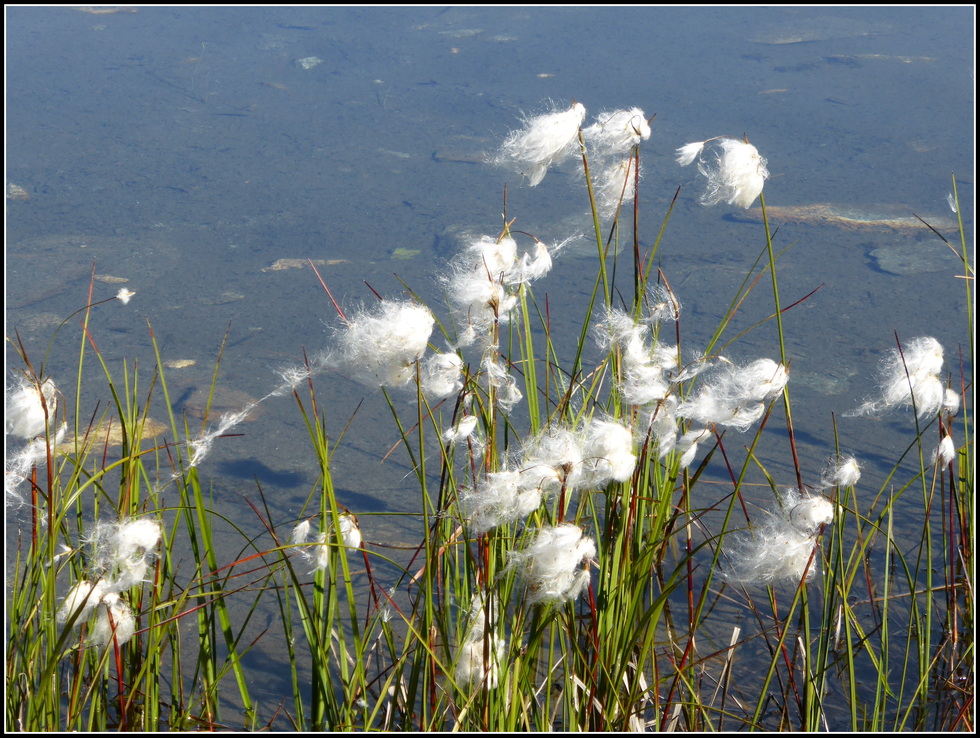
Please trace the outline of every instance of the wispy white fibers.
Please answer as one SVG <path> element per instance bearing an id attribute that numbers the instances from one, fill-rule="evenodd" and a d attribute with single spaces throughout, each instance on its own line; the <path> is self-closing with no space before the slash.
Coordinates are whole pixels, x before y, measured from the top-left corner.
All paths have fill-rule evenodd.
<path id="1" fill-rule="evenodd" d="M 500 606 L 496 598 L 487 596 L 482 590 L 472 596 L 467 618 L 467 625 L 460 638 L 457 648 L 455 676 L 460 686 L 479 685 L 488 690 L 497 687 L 502 666 L 505 662 L 506 650 L 506 641 L 495 632 Z"/>
<path id="2" fill-rule="evenodd" d="M 78 627 L 95 615 L 95 620 L 89 630 L 88 646 L 105 646 L 115 637 L 117 644 L 122 645 L 132 638 L 135 632 L 135 617 L 132 608 L 119 594 L 147 580 L 149 566 L 157 556 L 156 550 L 162 539 L 162 527 L 159 521 L 148 517 L 111 522 L 98 522 L 89 540 L 93 550 L 89 558 L 90 579 L 79 580 L 63 601 L 56 615 L 57 621 L 63 623 L 73 619 L 73 624 Z"/>
<path id="3" fill-rule="evenodd" d="M 549 248 L 542 241 L 536 241 L 533 252 L 524 253 L 521 257 L 516 271 L 511 280 L 513 284 L 522 284 L 540 279 L 548 274 L 552 269 L 553 261 Z M 560 249 L 563 244 L 559 244 L 555 249 Z"/>
<path id="4" fill-rule="evenodd" d="M 32 468 L 46 463 L 49 442 L 52 449 L 56 448 L 63 440 L 67 432 L 67 423 L 62 423 L 50 438 L 38 437 L 16 451 L 8 449 L 5 461 L 5 504 L 10 507 L 18 507 L 27 503 L 18 490 L 21 484 L 30 477 Z"/>
<path id="5" fill-rule="evenodd" d="M 685 417 L 707 425 L 714 424 L 731 427 L 743 432 L 761 418 L 764 411 L 763 402 L 773 398 L 782 392 L 788 381 L 788 373 L 783 365 L 769 359 L 760 359 L 744 367 L 728 366 L 716 370 L 701 387 L 695 396 L 681 403 L 676 410 L 677 417 Z"/>
<path id="6" fill-rule="evenodd" d="M 651 330 L 645 323 L 636 321 L 630 315 L 619 309 L 609 308 L 602 322 L 597 324 L 595 331 L 596 338 L 603 350 L 608 350 L 614 346 L 619 346 L 621 354 L 621 374 L 617 385 L 626 402 L 637 405 L 643 405 L 664 400 L 671 387 L 670 372 L 677 370 L 677 348 L 653 341 Z"/>
<path id="7" fill-rule="evenodd" d="M 456 353 L 435 353 L 431 354 L 422 362 L 421 371 L 421 388 L 428 402 L 436 402 L 459 392 L 463 385 L 462 379 L 463 361 Z"/>
<path id="8" fill-rule="evenodd" d="M 541 182 L 549 167 L 560 164 L 575 148 L 578 131 L 585 118 L 586 110 L 582 104 L 576 103 L 568 110 L 549 113 L 527 119 L 523 128 L 508 135 L 494 160 L 495 164 L 512 167 L 528 178 L 529 185 L 533 187 Z"/>
<path id="9" fill-rule="evenodd" d="M 528 584 L 530 604 L 571 601 L 588 588 L 591 576 L 589 568 L 597 553 L 595 540 L 583 536 L 583 531 L 573 524 L 565 523 L 554 527 L 543 527 L 538 533 L 533 543 L 523 551 L 512 554 L 512 563 L 523 568 Z"/>
<path id="10" fill-rule="evenodd" d="M 345 547 L 357 549 L 361 547 L 362 537 L 356 517 L 352 514 L 348 513 L 342 513 L 339 517 L 339 527 L 340 539 Z"/>
<path id="11" fill-rule="evenodd" d="M 951 404 L 958 408 L 958 396 L 952 393 L 955 401 L 948 397 L 946 389 L 939 376 L 943 368 L 943 348 L 934 337 L 920 337 L 911 340 L 903 346 L 901 351 L 893 348 L 882 362 L 879 369 L 879 383 L 880 397 L 870 400 L 846 415 L 851 416 L 877 414 L 893 407 L 914 406 L 920 419 L 934 414 L 943 409 L 950 409 Z"/>
<path id="12" fill-rule="evenodd" d="M 481 364 L 483 370 L 489 386 L 494 389 L 494 398 L 498 406 L 505 412 L 509 412 L 523 399 L 523 395 L 518 387 L 515 378 L 511 376 L 501 358 L 496 346 L 491 345 L 485 350 Z"/>
<path id="13" fill-rule="evenodd" d="M 54 421 L 57 407 L 57 390 L 53 381 L 49 378 L 38 384 L 28 380 L 22 380 L 15 388 L 7 390 L 5 406 L 5 425 L 6 433 L 24 440 L 30 440 L 44 435 L 48 424 Z"/>
<path id="14" fill-rule="evenodd" d="M 625 482 L 633 473 L 637 459 L 633 451 L 633 437 L 630 428 L 613 421 L 592 419 L 575 428 L 556 423 L 527 441 L 520 454 L 509 463 L 509 468 L 488 474 L 461 495 L 464 510 L 469 518 L 469 527 L 472 533 L 481 534 L 495 527 L 522 519 L 537 509 L 545 498 L 555 495 L 564 489 L 568 494 L 585 489 L 603 489 L 611 482 Z"/>
<path id="15" fill-rule="evenodd" d="M 78 581 L 65 598 L 55 617 L 60 624 L 66 622 L 75 617 L 75 624 L 80 624 L 88 619 L 107 591 L 107 583 L 102 578 L 94 582 L 83 580 Z"/>
<path id="16" fill-rule="evenodd" d="M 784 511 L 788 509 L 790 522 L 800 531 L 814 536 L 821 527 L 832 522 L 834 514 L 833 502 L 820 495 L 806 496 L 801 496 L 797 499 L 791 496 L 793 489 L 787 489 L 784 498 Z"/>
<path id="17" fill-rule="evenodd" d="M 953 439 L 951 435 L 945 435 L 942 439 L 938 446 L 934 451 L 930 462 L 936 465 L 937 461 L 940 465 L 947 465 L 953 462 L 956 458 L 957 451 Z"/>
<path id="18" fill-rule="evenodd" d="M 693 462 L 699 448 L 699 444 L 706 440 L 710 439 L 714 436 L 709 429 L 703 428 L 698 428 L 687 432 L 677 441 L 676 446 L 679 453 L 681 453 L 681 457 L 679 462 L 680 468 L 688 468 Z"/>
<path id="19" fill-rule="evenodd" d="M 88 645 L 95 647 L 103 647 L 115 641 L 117 645 L 122 646 L 134 636 L 136 623 L 134 613 L 128 604 L 117 593 L 111 592 L 103 596 L 97 609 L 96 619 L 88 634 Z"/>
<path id="20" fill-rule="evenodd" d="M 475 486 L 464 490 L 461 495 L 462 506 L 469 518 L 469 529 L 475 535 L 482 534 L 498 526 L 513 522 L 527 516 L 541 505 L 544 490 L 557 483 L 557 474 L 552 468 L 534 467 L 526 471 L 506 470 L 490 473 Z"/>
<path id="21" fill-rule="evenodd" d="M 632 147 L 649 138 L 651 134 L 651 129 L 644 113 L 640 108 L 635 108 L 603 112 L 596 116 L 595 122 L 583 130 L 583 135 L 590 150 L 603 156 L 629 153 Z"/>
<path id="22" fill-rule="evenodd" d="M 621 203 L 630 203 L 634 198 L 636 190 L 636 160 L 630 156 L 625 156 L 609 162 L 602 166 L 598 166 L 594 171 L 594 190 L 597 207 L 602 218 L 610 218 L 615 215 Z"/>
<path id="23" fill-rule="evenodd" d="M 738 139 L 725 137 L 717 137 L 704 141 L 687 144 L 676 151 L 676 160 L 682 166 L 686 166 L 698 159 L 698 170 L 707 180 L 705 190 L 699 199 L 703 205 L 713 205 L 722 202 L 747 209 L 761 193 L 769 174 L 766 161 L 754 146 Z M 706 145 L 713 142 L 716 155 L 713 161 L 706 161 L 700 156 Z"/>
<path id="24" fill-rule="evenodd" d="M 462 322 L 474 328 L 473 339 L 487 334 L 496 321 L 507 322 L 511 311 L 517 306 L 517 297 L 509 288 L 509 276 L 518 264 L 517 245 L 513 238 L 506 236 L 497 239 L 487 236 L 480 236 L 470 240 L 454 260 L 446 277 L 446 287 L 450 303 Z"/>
<path id="25" fill-rule="evenodd" d="M 366 384 L 403 388 L 415 378 L 415 363 L 425 352 L 435 321 L 431 311 L 424 306 L 410 301 L 385 300 L 373 309 L 352 316 L 337 335 L 338 350 L 333 359 L 353 377 Z"/>
<path id="26" fill-rule="evenodd" d="M 254 401 L 241 410 L 229 412 L 222 415 L 219 420 L 208 429 L 201 431 L 198 436 L 187 443 L 190 455 L 187 465 L 191 468 L 197 467 L 209 453 L 215 439 L 225 434 L 232 428 L 246 419 L 251 412 L 259 403 Z M 180 470 L 175 470 L 173 475 L 175 479 L 180 474 Z"/>
<path id="27" fill-rule="evenodd" d="M 495 633 L 490 633 L 477 639 L 471 638 L 463 641 L 457 648 L 455 675 L 460 686 L 478 685 L 488 690 L 494 689 L 498 684 L 500 672 L 506 656 L 506 640 Z M 485 655 L 489 654 L 490 660 L 488 664 Z"/>
<path id="28" fill-rule="evenodd" d="M 297 390 L 301 384 L 310 380 L 313 375 L 312 367 L 303 365 L 286 367 L 279 370 L 281 381 L 280 385 L 274 390 L 274 394 L 280 395 Z"/>
<path id="29" fill-rule="evenodd" d="M 587 471 L 584 462 L 586 454 L 581 433 L 570 427 L 559 423 L 555 423 L 527 441 L 524 446 L 522 468 L 529 469 L 550 469 L 557 479 L 552 491 L 557 492 L 563 486 L 570 491 L 578 489 L 585 483 Z"/>
<path id="30" fill-rule="evenodd" d="M 312 528 L 311 521 L 307 519 L 302 521 L 295 526 L 290 536 L 290 544 L 303 547 L 299 549 L 299 555 L 311 565 L 311 572 L 321 571 L 326 569 L 329 563 L 329 556 L 331 544 L 331 539 L 326 532 L 316 533 Z M 341 543 L 344 547 L 356 549 L 361 547 L 362 537 L 356 517 L 350 513 L 340 513 L 339 518 L 339 535 L 332 538 Z"/>
<path id="31" fill-rule="evenodd" d="M 483 235 L 468 238 L 464 248 L 454 260 L 445 279 L 449 301 L 461 322 L 474 328 L 468 339 L 460 340 L 459 345 L 466 345 L 479 338 L 486 340 L 493 325 L 498 322 L 507 322 L 518 305 L 518 295 L 520 286 L 545 276 L 552 268 L 552 259 L 548 247 L 540 242 L 536 242 L 534 249 L 521 255 L 516 242 L 509 234 L 496 238 Z"/>
<path id="32" fill-rule="evenodd" d="M 850 487 L 856 485 L 861 475 L 860 467 L 855 457 L 848 455 L 834 455 L 828 459 L 821 476 L 821 487 L 830 487 L 835 486 Z"/>
<path id="33" fill-rule="evenodd" d="M 445 443 L 452 445 L 456 445 L 471 437 L 476 429 L 478 420 L 477 415 L 469 415 L 459 419 L 455 426 L 450 428 L 443 432 L 442 438 Z"/>
<path id="34" fill-rule="evenodd" d="M 149 565 L 156 557 L 156 549 L 162 538 L 162 529 L 159 521 L 149 518 L 120 521 L 110 541 L 112 562 L 116 573 L 112 587 L 117 591 L 122 591 L 146 580 Z"/>
<path id="35" fill-rule="evenodd" d="M 597 205 L 602 217 L 611 217 L 622 203 L 634 199 L 637 161 L 632 155 L 633 147 L 650 137 L 650 127 L 642 110 L 638 108 L 633 108 L 600 113 L 593 124 L 582 130 L 589 152 Z"/>
<path id="36" fill-rule="evenodd" d="M 699 141 L 686 144 L 675 151 L 675 160 L 681 166 L 688 166 L 698 158 L 707 142 L 705 141 Z"/>
<path id="37" fill-rule="evenodd" d="M 574 428 L 560 424 L 553 424 L 525 444 L 523 455 L 522 468 L 527 470 L 540 469 L 552 470 L 557 479 L 549 491 L 556 492 L 563 486 L 570 492 L 585 489 L 602 489 L 612 481 L 623 482 L 631 477 L 636 463 L 636 457 L 633 452 L 633 439 L 631 429 L 617 422 L 593 418 Z"/>
<path id="38" fill-rule="evenodd" d="M 127 288 L 121 288 L 114 297 L 124 305 L 128 305 L 131 298 L 136 295 L 135 291 L 128 290 Z"/>
<path id="39" fill-rule="evenodd" d="M 136 519 L 126 519 L 116 522 L 101 521 L 95 524 L 94 530 L 88 539 L 93 549 L 89 559 L 92 572 L 105 580 L 107 591 L 120 592 L 147 580 L 149 567 L 156 558 L 156 550 L 162 540 L 162 527 L 158 520 L 147 517 Z"/>
<path id="40" fill-rule="evenodd" d="M 808 582 L 819 569 L 819 557 L 814 551 L 818 536 L 822 528 L 834 519 L 834 504 L 821 495 L 803 496 L 796 489 L 788 488 L 781 492 L 780 499 L 773 509 L 764 513 L 764 521 L 753 526 L 750 532 L 740 535 L 731 534 L 726 538 L 725 549 L 732 567 L 725 575 L 728 580 L 743 583 L 771 583 L 778 580 L 798 582 L 805 576 Z"/>
<path id="41" fill-rule="evenodd" d="M 200 431 L 197 436 L 187 442 L 189 456 L 187 465 L 191 468 L 199 466 L 209 454 L 216 439 L 228 433 L 231 429 L 247 419 L 256 407 L 270 398 L 296 391 L 302 383 L 310 381 L 315 375 L 326 369 L 333 368 L 340 362 L 334 354 L 324 351 L 307 358 L 305 364 L 277 369 L 281 382 L 264 397 L 249 403 L 239 410 L 224 413 L 219 419 Z M 182 473 L 180 469 L 176 469 L 171 477 L 176 478 Z"/>
<path id="42" fill-rule="evenodd" d="M 633 451 L 633 439 L 631 430 L 617 422 L 594 420 L 587 424 L 582 434 L 583 444 L 583 465 L 587 482 L 591 487 L 602 488 L 611 481 L 623 482 L 631 478 L 636 465 L 637 458 Z"/>
<path id="43" fill-rule="evenodd" d="M 664 322 L 676 322 L 679 318 L 681 310 L 681 305 L 674 294 L 664 285 L 658 284 L 649 284 L 645 290 L 643 305 L 643 321 L 651 325 L 655 325 Z"/>
<path id="44" fill-rule="evenodd" d="M 619 309 L 608 309 L 604 320 L 597 324 L 595 335 L 604 352 L 618 345 L 620 360 L 616 385 L 624 400 L 642 408 L 641 417 L 645 432 L 656 444 L 661 458 L 678 447 L 683 468 L 692 463 L 701 441 L 712 436 L 710 430 L 703 428 L 691 429 L 678 440 L 678 410 L 681 405 L 678 399 L 678 389 L 681 384 L 699 375 L 721 359 L 709 360 L 700 355 L 682 368 L 676 347 L 656 340 L 654 327 L 666 321 L 677 321 L 681 308 L 674 296 L 663 285 L 647 289 L 642 316 L 639 320 Z M 759 392 L 762 385 L 778 373 L 774 369 L 772 374 L 759 380 L 746 375 L 742 382 L 743 388 L 737 396 Z M 697 406 L 689 402 L 683 405 L 686 413 L 691 413 Z M 699 402 L 706 410 L 718 402 Z"/>

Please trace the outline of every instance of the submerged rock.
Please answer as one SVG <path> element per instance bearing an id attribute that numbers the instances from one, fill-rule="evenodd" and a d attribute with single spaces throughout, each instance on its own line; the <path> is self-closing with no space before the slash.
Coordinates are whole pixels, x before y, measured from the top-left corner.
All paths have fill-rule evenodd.
<path id="1" fill-rule="evenodd" d="M 887 204 L 857 205 L 825 203 L 791 206 L 767 206 L 766 213 L 771 223 L 796 223 L 815 226 L 827 226 L 858 231 L 887 231 L 911 234 L 929 233 L 927 223 L 940 232 L 950 232 L 958 229 L 958 223 L 949 217 L 917 213 L 909 206 Z M 744 222 L 762 223 L 762 208 L 754 208 L 743 212 L 729 214 L 728 219 Z"/>
<path id="2" fill-rule="evenodd" d="M 794 21 L 772 25 L 764 29 L 751 41 L 755 43 L 770 45 L 783 45 L 875 36 L 894 32 L 894 27 L 885 23 L 835 17 L 819 17 L 817 18 L 800 18 Z"/>
<path id="3" fill-rule="evenodd" d="M 879 270 L 896 275 L 907 275 L 943 271 L 955 271 L 962 268 L 961 262 L 948 246 L 937 239 L 935 242 L 912 243 L 884 246 L 873 249 L 868 253 L 874 264 Z"/>

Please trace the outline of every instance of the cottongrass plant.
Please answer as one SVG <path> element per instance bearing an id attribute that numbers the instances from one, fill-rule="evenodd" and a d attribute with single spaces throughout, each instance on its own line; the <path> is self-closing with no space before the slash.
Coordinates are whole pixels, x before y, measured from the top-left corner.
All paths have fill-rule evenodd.
<path id="1" fill-rule="evenodd" d="M 543 114 L 526 119 L 524 127 L 514 131 L 506 138 L 494 160 L 496 164 L 513 168 L 526 177 L 529 185 L 533 187 L 539 185 L 550 167 L 559 165 L 575 153 L 576 138 L 586 115 L 586 108 L 580 103 L 574 103 L 569 109 Z"/>
<path id="2" fill-rule="evenodd" d="M 682 166 L 686 166 L 698 160 L 698 172 L 706 178 L 706 184 L 699 201 L 707 206 L 725 203 L 748 209 L 759 196 L 769 175 L 766 159 L 761 156 L 755 146 L 739 139 L 726 137 L 717 137 L 687 144 L 676 150 L 676 160 Z M 715 151 L 714 161 L 703 159 L 704 148 L 710 144 Z"/>
<path id="3" fill-rule="evenodd" d="M 853 415 L 874 415 L 891 408 L 906 406 L 914 408 L 919 419 L 934 416 L 943 409 L 955 413 L 959 406 L 959 394 L 954 390 L 945 386 L 940 376 L 944 366 L 944 349 L 935 338 L 926 336 L 913 339 L 901 347 L 892 350 L 881 365 L 879 379 L 880 397 L 866 402 L 848 414 Z"/>
<path id="4" fill-rule="evenodd" d="M 843 422 L 858 424 L 894 406 L 910 406 L 911 441 L 877 490 L 863 482 L 861 449 L 836 450 L 822 465 L 796 447 L 773 237 L 767 223 L 758 247 L 767 258 L 772 298 L 755 293 L 761 278 L 746 278 L 707 346 L 681 345 L 681 299 L 652 265 L 661 241 L 641 250 L 637 230 L 640 149 L 650 138 L 649 121 L 638 107 L 603 113 L 585 128 L 585 107 L 577 104 L 530 120 L 503 141 L 498 159 L 538 186 L 547 170 L 580 153 L 600 261 L 575 346 L 556 340 L 541 292 L 560 250 L 505 223 L 464 238 L 443 285 L 448 309 L 426 306 L 410 291 L 339 315 L 329 348 L 279 372 L 278 384 L 261 400 L 194 429 L 174 415 L 160 356 L 148 391 L 128 366 L 120 385 L 97 350 L 88 351 L 90 306 L 85 310 L 76 397 L 64 400 L 17 342 L 26 378 L 8 393 L 18 443 L 41 444 L 42 451 L 8 456 L 8 499 L 21 498 L 24 511 L 8 595 L 7 726 L 29 730 L 287 728 L 298 730 L 973 730 L 973 419 L 968 376 L 949 371 L 941 345 L 931 337 L 900 341 L 879 372 L 879 394 Z M 307 429 L 316 479 L 304 504 L 286 514 L 270 508 L 260 486 L 247 498 L 254 518 L 230 529 L 242 541 L 237 551 L 215 545 L 216 533 L 228 527 L 202 492 L 199 475 L 211 447 L 258 404 L 291 395 Z M 333 371 L 355 378 L 389 407 L 417 496 L 421 540 L 408 553 L 389 546 L 371 518 L 342 506 L 331 468 L 355 422 L 335 417 L 317 378 Z M 698 163 L 708 183 L 702 203 L 747 207 L 762 194 L 766 162 L 751 144 L 723 137 L 680 148 L 680 164 Z M 81 366 L 93 353 L 103 369 L 125 440 L 117 453 L 97 453 L 84 433 Z M 721 343 L 746 300 L 763 300 L 780 341 L 770 356 L 742 356 L 738 342 Z M 258 703 L 245 657 L 256 642 L 280 657 L 292 691 L 271 706 Z M 618 284 L 610 244 L 632 209 L 632 284 Z M 162 405 L 171 422 L 167 439 L 143 440 L 149 406 Z M 922 527 L 918 536 L 895 533 L 899 506 L 914 505 Z M 250 627 L 252 616 L 271 605 L 279 616 L 260 634 Z M 776 479 L 766 466 L 789 458 L 795 479 Z M 67 447 L 54 438 L 65 420 L 76 432 Z M 611 166 L 619 187 L 601 184 Z M 786 434 L 763 434 L 782 423 Z"/>
<path id="5" fill-rule="evenodd" d="M 213 543 L 219 520 L 209 508 L 192 464 L 196 438 L 172 416 L 159 354 L 153 380 L 143 385 L 136 365 L 123 364 L 121 378 L 111 375 L 89 325 L 93 308 L 90 285 L 89 305 L 83 309 L 75 397 L 64 397 L 33 363 L 19 340 L 10 341 L 24 367 L 25 386 L 45 389 L 33 395 L 44 406 L 48 430 L 27 445 L 42 451 L 27 455 L 10 442 L 17 437 L 8 432 L 7 501 L 8 549 L 6 724 L 9 730 L 57 731 L 192 729 L 220 725 L 223 702 L 218 685 L 229 675 L 238 683 L 239 726 L 258 727 L 239 660 L 250 645 L 241 639 L 249 621 L 233 623 L 225 606 L 225 589 L 238 590 L 234 561 L 225 561 L 220 572 Z M 82 390 L 82 369 L 92 356 L 104 374 L 111 407 L 93 413 Z M 147 435 L 149 406 L 156 405 L 158 392 L 170 417 L 171 443 Z M 14 405 L 38 418 L 30 392 L 14 391 Z M 249 577 L 247 588 L 261 584 L 269 575 L 263 570 Z M 175 544 L 183 550 L 179 560 L 171 556 Z M 21 465 L 11 473 L 11 456 Z M 118 434 L 106 434 L 110 425 L 120 429 Z M 51 433 L 52 426 L 71 431 Z"/>
<path id="6" fill-rule="evenodd" d="M 731 561 L 731 568 L 725 575 L 729 580 L 742 583 L 771 583 L 777 580 L 787 580 L 794 584 L 812 579 L 819 566 L 819 557 L 815 557 L 819 534 L 834 518 L 834 504 L 820 495 L 803 495 L 796 489 L 788 488 L 782 491 L 774 507 L 765 513 L 765 521 L 749 534 L 728 542 L 726 552 Z"/>
<path id="7" fill-rule="evenodd" d="M 45 435 L 50 426 L 48 422 L 55 417 L 57 409 L 57 390 L 53 381 L 47 377 L 39 385 L 22 379 L 15 388 L 7 392 L 5 406 L 5 432 L 22 440 L 32 440 Z"/>

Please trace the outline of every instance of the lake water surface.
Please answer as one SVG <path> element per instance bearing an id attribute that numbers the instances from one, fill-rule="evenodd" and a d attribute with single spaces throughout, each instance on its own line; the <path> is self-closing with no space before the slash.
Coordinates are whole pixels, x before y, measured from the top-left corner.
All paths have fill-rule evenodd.
<path id="1" fill-rule="evenodd" d="M 328 344 L 336 313 L 310 269 L 270 268 L 281 259 L 326 261 L 319 272 L 342 305 L 368 304 L 404 292 L 400 279 L 435 307 L 442 305 L 439 275 L 459 230 L 499 233 L 506 182 L 508 218 L 550 243 L 576 229 L 588 207 L 583 184 L 570 170 L 551 173 L 537 189 L 481 162 L 524 115 L 582 102 L 591 114 L 635 105 L 654 115 L 653 135 L 642 147 L 641 239 L 652 242 L 675 191 L 682 188 L 660 249 L 661 266 L 681 301 L 684 344 L 693 351 L 708 339 L 765 242 L 763 227 L 730 218 L 725 207 L 701 208 L 694 168 L 674 164 L 674 150 L 685 142 L 745 133 L 768 160 L 767 205 L 796 208 L 825 202 L 874 213 L 876 205 L 900 206 L 923 216 L 952 218 L 946 199 L 956 172 L 968 234 L 973 239 L 974 157 L 973 8 L 139 8 L 134 12 L 92 15 L 67 8 L 7 8 L 6 178 L 28 196 L 8 200 L 6 213 L 6 335 L 17 330 L 33 357 L 42 357 L 59 322 L 84 305 L 95 261 L 95 299 L 111 297 L 123 284 L 137 294 L 128 306 L 110 303 L 95 309 L 91 328 L 111 367 L 136 358 L 148 373 L 154 362 L 146 321 L 151 323 L 165 359 L 186 365 L 167 371 L 171 394 L 193 418 L 207 393 L 219 347 L 227 333 L 216 404 L 229 410 L 265 396 L 280 380 L 275 371 Z M 784 306 L 822 288 L 785 316 L 794 412 L 805 478 L 818 479 L 824 460 L 834 450 L 834 414 L 844 447 L 865 465 L 861 487 L 876 491 L 911 438 L 909 413 L 884 418 L 840 418 L 874 392 L 874 372 L 882 356 L 900 339 L 934 335 L 946 348 L 947 365 L 957 383 L 961 350 L 968 351 L 961 269 L 936 236 L 838 227 L 833 222 L 785 222 L 777 235 L 777 247 L 793 246 L 779 261 Z M 316 478 L 305 428 L 291 398 L 274 398 L 234 431 L 243 435 L 220 440 L 201 467 L 219 509 L 240 525 L 257 525 L 242 496 L 256 496 L 257 480 L 284 527 L 295 522 Z M 357 513 L 418 512 L 417 489 L 405 478 L 411 471 L 403 455 L 380 461 L 399 438 L 382 397 L 341 376 L 320 377 L 331 432 L 338 433 L 365 396 L 333 469 L 340 500 Z M 596 258 L 569 253 L 558 258 L 554 271 L 534 288 L 548 293 L 556 335 L 572 340 L 594 281 Z M 47 372 L 67 388 L 76 374 L 78 328 L 59 332 L 47 358 Z M 386 515 L 362 518 L 365 538 L 409 543 L 418 539 L 416 518 Z M 774 327 L 754 330 L 724 352 L 735 361 L 779 356 Z M 736 333 L 771 312 L 771 293 L 764 284 L 738 315 Z M 786 446 L 766 460 L 779 484 L 796 479 Z M 902 250 L 901 272 L 880 261 L 881 249 Z M 256 657 L 256 670 L 276 653 L 273 645 Z M 271 700 L 281 693 L 269 668 Z M 973 359 L 962 356 L 968 382 Z"/>

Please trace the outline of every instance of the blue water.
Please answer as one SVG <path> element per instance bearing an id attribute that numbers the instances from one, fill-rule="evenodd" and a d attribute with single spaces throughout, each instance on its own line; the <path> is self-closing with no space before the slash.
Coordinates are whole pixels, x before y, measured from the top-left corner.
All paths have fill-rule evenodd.
<path id="1" fill-rule="evenodd" d="M 335 297 L 345 306 L 374 300 L 364 281 L 384 296 L 403 292 L 396 275 L 438 306 L 447 235 L 460 228 L 498 233 L 506 182 L 508 216 L 546 241 L 557 240 L 588 207 L 581 180 L 568 172 L 551 173 L 537 189 L 478 162 L 527 114 L 579 100 L 593 113 L 636 104 L 657 117 L 644 151 L 640 236 L 651 242 L 678 185 L 682 192 L 660 249 L 661 265 L 682 302 L 683 342 L 693 351 L 709 337 L 764 243 L 762 228 L 726 219 L 725 207 L 699 207 L 694 170 L 674 164 L 673 149 L 692 140 L 745 133 L 769 161 L 768 205 L 899 203 L 920 214 L 950 215 L 945 199 L 956 172 L 969 236 L 973 234 L 974 169 L 972 8 L 719 8 L 515 8 L 247 8 L 243 9 L 139 8 L 137 12 L 96 16 L 64 8 L 7 8 L 7 180 L 25 189 L 30 199 L 7 202 L 6 332 L 17 329 L 35 361 L 44 355 L 56 323 L 84 305 L 94 258 L 97 274 L 123 278 L 136 295 L 128 307 L 109 302 L 94 313 L 93 334 L 114 368 L 123 357 L 153 366 L 147 319 L 167 359 L 197 362 L 166 375 L 179 409 L 192 409 L 209 386 L 219 346 L 228 333 L 219 378 L 223 410 L 263 397 L 279 380 L 274 371 L 326 346 L 336 313 L 309 269 L 262 271 L 281 258 L 332 260 L 320 271 Z M 959 350 L 967 351 L 964 292 L 954 268 L 900 276 L 877 269 L 868 252 L 897 242 L 921 249 L 945 249 L 937 239 L 789 224 L 777 235 L 778 246 L 794 245 L 780 260 L 780 288 L 785 306 L 823 285 L 817 294 L 785 315 L 794 409 L 804 477 L 814 481 L 833 446 L 832 412 L 839 416 L 874 392 L 873 371 L 894 340 L 933 334 L 946 348 L 949 367 L 958 382 Z M 225 515 L 255 524 L 240 495 L 254 495 L 257 479 L 284 526 L 296 518 L 315 478 L 302 420 L 289 399 L 277 399 L 215 447 L 201 469 Z M 333 467 L 342 502 L 359 513 L 418 510 L 404 457 L 378 462 L 398 438 L 380 395 L 369 393 Z M 909 415 L 840 421 L 842 446 L 866 465 L 862 486 L 876 491 L 908 440 Z M 595 274 L 596 260 L 569 255 L 535 291 L 548 292 L 557 335 L 572 336 Z M 366 391 L 341 376 L 320 379 L 332 432 L 339 432 Z M 46 369 L 67 387 L 76 373 L 78 330 L 60 331 Z M 766 325 L 724 352 L 738 362 L 779 354 L 774 329 Z M 731 336 L 769 314 L 772 297 L 765 282 L 737 316 Z M 415 539 L 415 519 L 379 516 L 377 538 Z M 788 452 L 766 460 L 780 484 L 795 480 Z M 122 282 L 95 282 L 95 299 L 114 295 Z M 413 259 L 394 259 L 396 249 L 418 250 Z"/>

